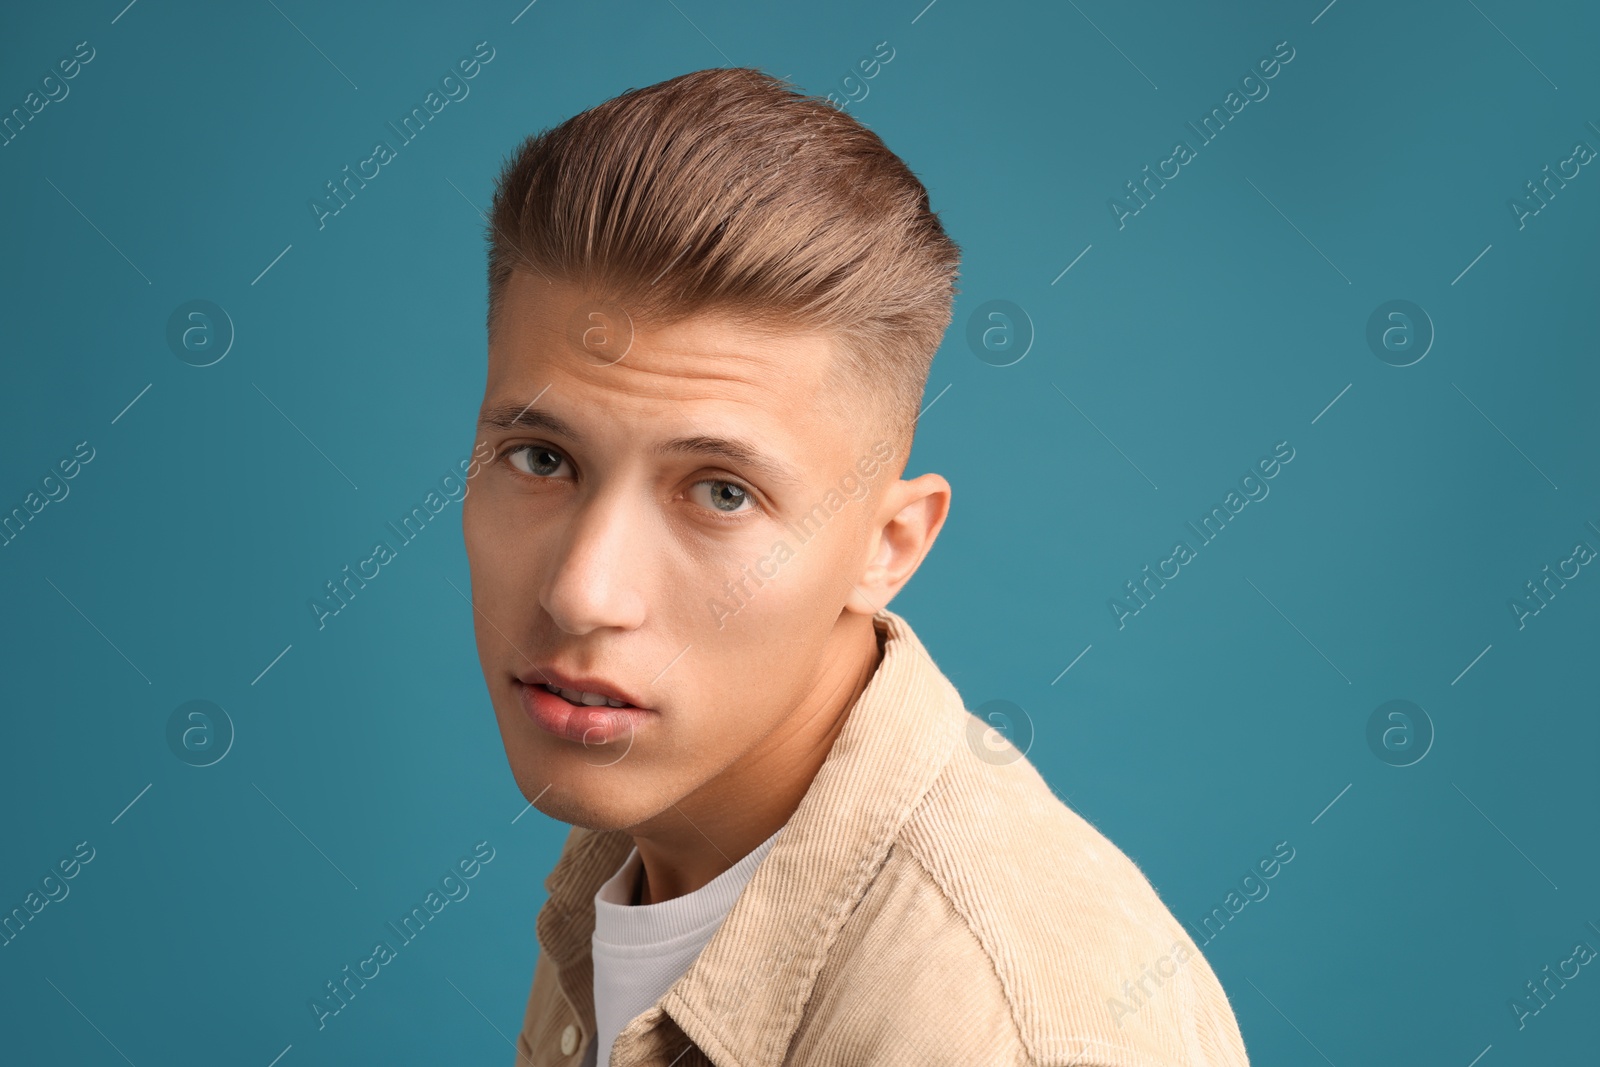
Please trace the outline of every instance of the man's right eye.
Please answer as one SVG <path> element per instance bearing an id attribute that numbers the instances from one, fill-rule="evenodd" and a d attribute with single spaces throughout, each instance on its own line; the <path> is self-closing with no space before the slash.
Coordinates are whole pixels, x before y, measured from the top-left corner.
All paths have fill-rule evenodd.
<path id="1" fill-rule="evenodd" d="M 521 445 L 508 450 L 505 454 L 508 461 L 513 468 L 520 472 L 534 477 L 545 478 L 552 476 L 565 461 L 565 456 L 548 447 L 536 445 Z"/>

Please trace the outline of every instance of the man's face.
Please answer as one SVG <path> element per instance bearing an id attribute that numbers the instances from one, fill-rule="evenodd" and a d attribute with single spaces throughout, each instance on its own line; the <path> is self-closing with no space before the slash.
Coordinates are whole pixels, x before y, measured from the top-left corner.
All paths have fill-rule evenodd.
<path id="1" fill-rule="evenodd" d="M 599 307 L 587 293 L 516 271 L 498 313 L 478 434 L 494 451 L 465 500 L 463 514 L 480 659 L 514 776 L 524 794 L 560 821 L 601 829 L 630 828 L 659 813 L 796 727 L 796 709 L 825 703 L 838 678 L 825 676 L 827 644 L 872 550 L 882 486 L 893 479 L 884 430 L 839 413 L 845 405 L 819 402 L 835 348 L 820 334 L 760 334 L 705 315 L 662 329 L 588 313 Z M 605 683 L 645 710 L 575 707 L 539 684 L 556 675 Z M 753 454 L 742 456 L 706 447 L 711 439 L 738 441 Z"/>

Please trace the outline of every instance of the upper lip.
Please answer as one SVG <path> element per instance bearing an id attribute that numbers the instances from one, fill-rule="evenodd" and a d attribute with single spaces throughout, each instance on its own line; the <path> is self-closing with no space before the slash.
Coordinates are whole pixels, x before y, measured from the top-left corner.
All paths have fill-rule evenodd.
<path id="1" fill-rule="evenodd" d="M 539 665 L 517 674 L 518 680 L 527 685 L 549 684 L 558 688 L 596 694 L 621 701 L 639 708 L 648 707 L 630 691 L 598 677 L 563 672 L 547 665 Z"/>

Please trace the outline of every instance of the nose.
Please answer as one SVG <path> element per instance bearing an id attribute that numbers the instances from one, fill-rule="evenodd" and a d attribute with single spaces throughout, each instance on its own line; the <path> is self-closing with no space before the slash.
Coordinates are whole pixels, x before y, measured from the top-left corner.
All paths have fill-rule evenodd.
<path id="1" fill-rule="evenodd" d="M 541 591 L 541 604 L 561 630 L 578 637 L 606 627 L 630 631 L 643 623 L 644 598 L 639 577 L 648 555 L 642 542 L 643 525 L 637 503 L 619 492 L 596 494 L 576 503 L 562 543 L 549 563 Z"/>

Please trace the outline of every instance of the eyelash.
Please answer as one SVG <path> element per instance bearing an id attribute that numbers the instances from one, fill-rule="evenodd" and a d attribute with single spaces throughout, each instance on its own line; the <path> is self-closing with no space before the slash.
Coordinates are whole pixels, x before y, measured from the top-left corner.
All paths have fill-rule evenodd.
<path id="1" fill-rule="evenodd" d="M 723 484 L 735 486 L 743 492 L 751 504 L 750 508 L 735 514 L 721 513 L 709 508 L 699 509 L 710 515 L 714 521 L 727 524 L 736 524 L 744 521 L 751 515 L 764 509 L 755 492 L 739 480 L 730 478 L 703 478 L 693 484 Z M 558 449 L 546 445 L 532 444 L 517 444 L 504 449 L 498 458 L 517 476 L 534 480 L 551 480 L 548 476 L 533 475 L 518 469 L 511 462 L 511 457 L 520 452 L 547 451 L 571 464 L 571 459 Z"/>

